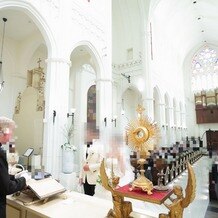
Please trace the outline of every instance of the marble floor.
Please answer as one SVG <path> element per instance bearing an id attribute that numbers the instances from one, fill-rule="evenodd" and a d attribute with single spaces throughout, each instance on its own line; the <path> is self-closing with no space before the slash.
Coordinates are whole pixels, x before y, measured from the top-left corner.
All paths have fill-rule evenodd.
<path id="1" fill-rule="evenodd" d="M 218 217 L 218 207 L 215 207 L 216 201 L 213 205 L 212 202 L 209 206 L 209 189 L 208 191 L 209 183 L 209 172 L 213 159 L 208 158 L 207 156 L 203 156 L 196 162 L 192 165 L 196 176 L 196 183 L 197 183 L 195 200 L 184 210 L 183 218 L 213 218 Z M 134 211 L 140 212 L 140 213 L 148 215 L 152 217 L 158 217 L 159 213 L 168 213 L 168 211 L 164 205 L 160 205 L 129 199 L 132 202 Z M 182 186 L 185 191 L 187 180 L 187 171 L 185 171 L 170 184 L 168 185 L 172 186 L 176 184 Z M 103 191 L 101 187 L 97 185 L 96 192 L 95 196 L 97 197 L 109 199 L 111 198 L 110 193 Z"/>
<path id="2" fill-rule="evenodd" d="M 217 218 L 218 216 L 218 200 L 212 200 L 214 201 L 210 201 L 205 215 L 205 218 Z"/>

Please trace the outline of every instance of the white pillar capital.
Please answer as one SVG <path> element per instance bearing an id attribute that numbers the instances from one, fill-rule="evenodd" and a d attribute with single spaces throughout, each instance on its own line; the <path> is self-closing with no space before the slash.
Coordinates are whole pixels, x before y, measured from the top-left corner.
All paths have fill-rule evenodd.
<path id="1" fill-rule="evenodd" d="M 44 61 L 47 63 L 53 63 L 51 62 L 56 63 L 64 63 L 69 65 L 70 68 L 71 66 L 71 61 L 67 59 L 61 58 L 49 58 Z"/>
<path id="2" fill-rule="evenodd" d="M 99 82 L 108 82 L 112 83 L 113 81 L 110 79 L 104 78 L 106 79 L 100 78 L 102 79 L 98 79 L 96 80 L 96 84 Z"/>

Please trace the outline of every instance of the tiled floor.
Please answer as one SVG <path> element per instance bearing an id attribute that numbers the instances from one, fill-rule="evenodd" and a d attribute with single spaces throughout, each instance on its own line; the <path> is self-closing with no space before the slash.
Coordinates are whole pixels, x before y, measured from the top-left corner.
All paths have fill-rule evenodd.
<path id="1" fill-rule="evenodd" d="M 212 200 L 214 201 L 210 201 L 205 215 L 205 218 L 217 218 L 218 216 L 218 200 Z"/>
<path id="2" fill-rule="evenodd" d="M 208 191 L 209 171 L 213 160 L 208 158 L 209 157 L 205 156 L 200 158 L 197 162 L 192 165 L 196 176 L 196 181 L 197 185 L 196 190 L 196 196 L 194 201 L 184 211 L 183 218 L 213 218 L 218 217 L 218 204 L 215 202 L 211 202 L 209 205 L 209 189 Z M 160 213 L 168 213 L 168 211 L 164 205 L 159 205 L 150 203 L 146 203 L 141 201 L 132 201 L 133 207 L 135 211 L 146 214 L 153 217 L 158 217 Z M 187 182 L 187 171 L 182 173 L 171 185 L 175 185 L 176 184 L 182 186 L 184 195 L 185 195 L 185 190 Z M 109 195 L 99 196 L 100 193 L 103 194 L 102 190 L 97 191 L 96 197 L 111 198 L 109 193 Z"/>

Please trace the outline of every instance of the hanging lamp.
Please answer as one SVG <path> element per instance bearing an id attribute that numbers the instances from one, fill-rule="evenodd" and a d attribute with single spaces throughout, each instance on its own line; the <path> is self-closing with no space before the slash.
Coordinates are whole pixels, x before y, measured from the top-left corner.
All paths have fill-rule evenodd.
<path id="1" fill-rule="evenodd" d="M 4 43 L 5 29 L 5 24 L 7 20 L 7 18 L 2 18 L 2 19 L 4 23 L 3 28 L 2 43 L 1 47 L 0 62 L 0 93 L 3 89 L 4 85 L 3 75 L 2 68 L 2 62 L 3 48 Z"/>

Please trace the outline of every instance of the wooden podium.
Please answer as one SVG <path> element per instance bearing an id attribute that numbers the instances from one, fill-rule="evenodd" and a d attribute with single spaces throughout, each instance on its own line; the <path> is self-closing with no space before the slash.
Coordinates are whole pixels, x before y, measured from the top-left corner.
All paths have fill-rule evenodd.
<path id="1" fill-rule="evenodd" d="M 52 178 L 45 178 L 47 179 L 37 180 L 31 180 L 28 184 L 28 188 L 25 190 L 21 192 L 17 193 L 15 193 L 16 199 L 20 201 L 25 205 L 29 205 L 37 203 L 41 201 L 44 203 L 46 203 L 47 202 L 49 198 L 61 193 L 65 192 L 66 190 L 63 186 L 54 179 Z"/>

